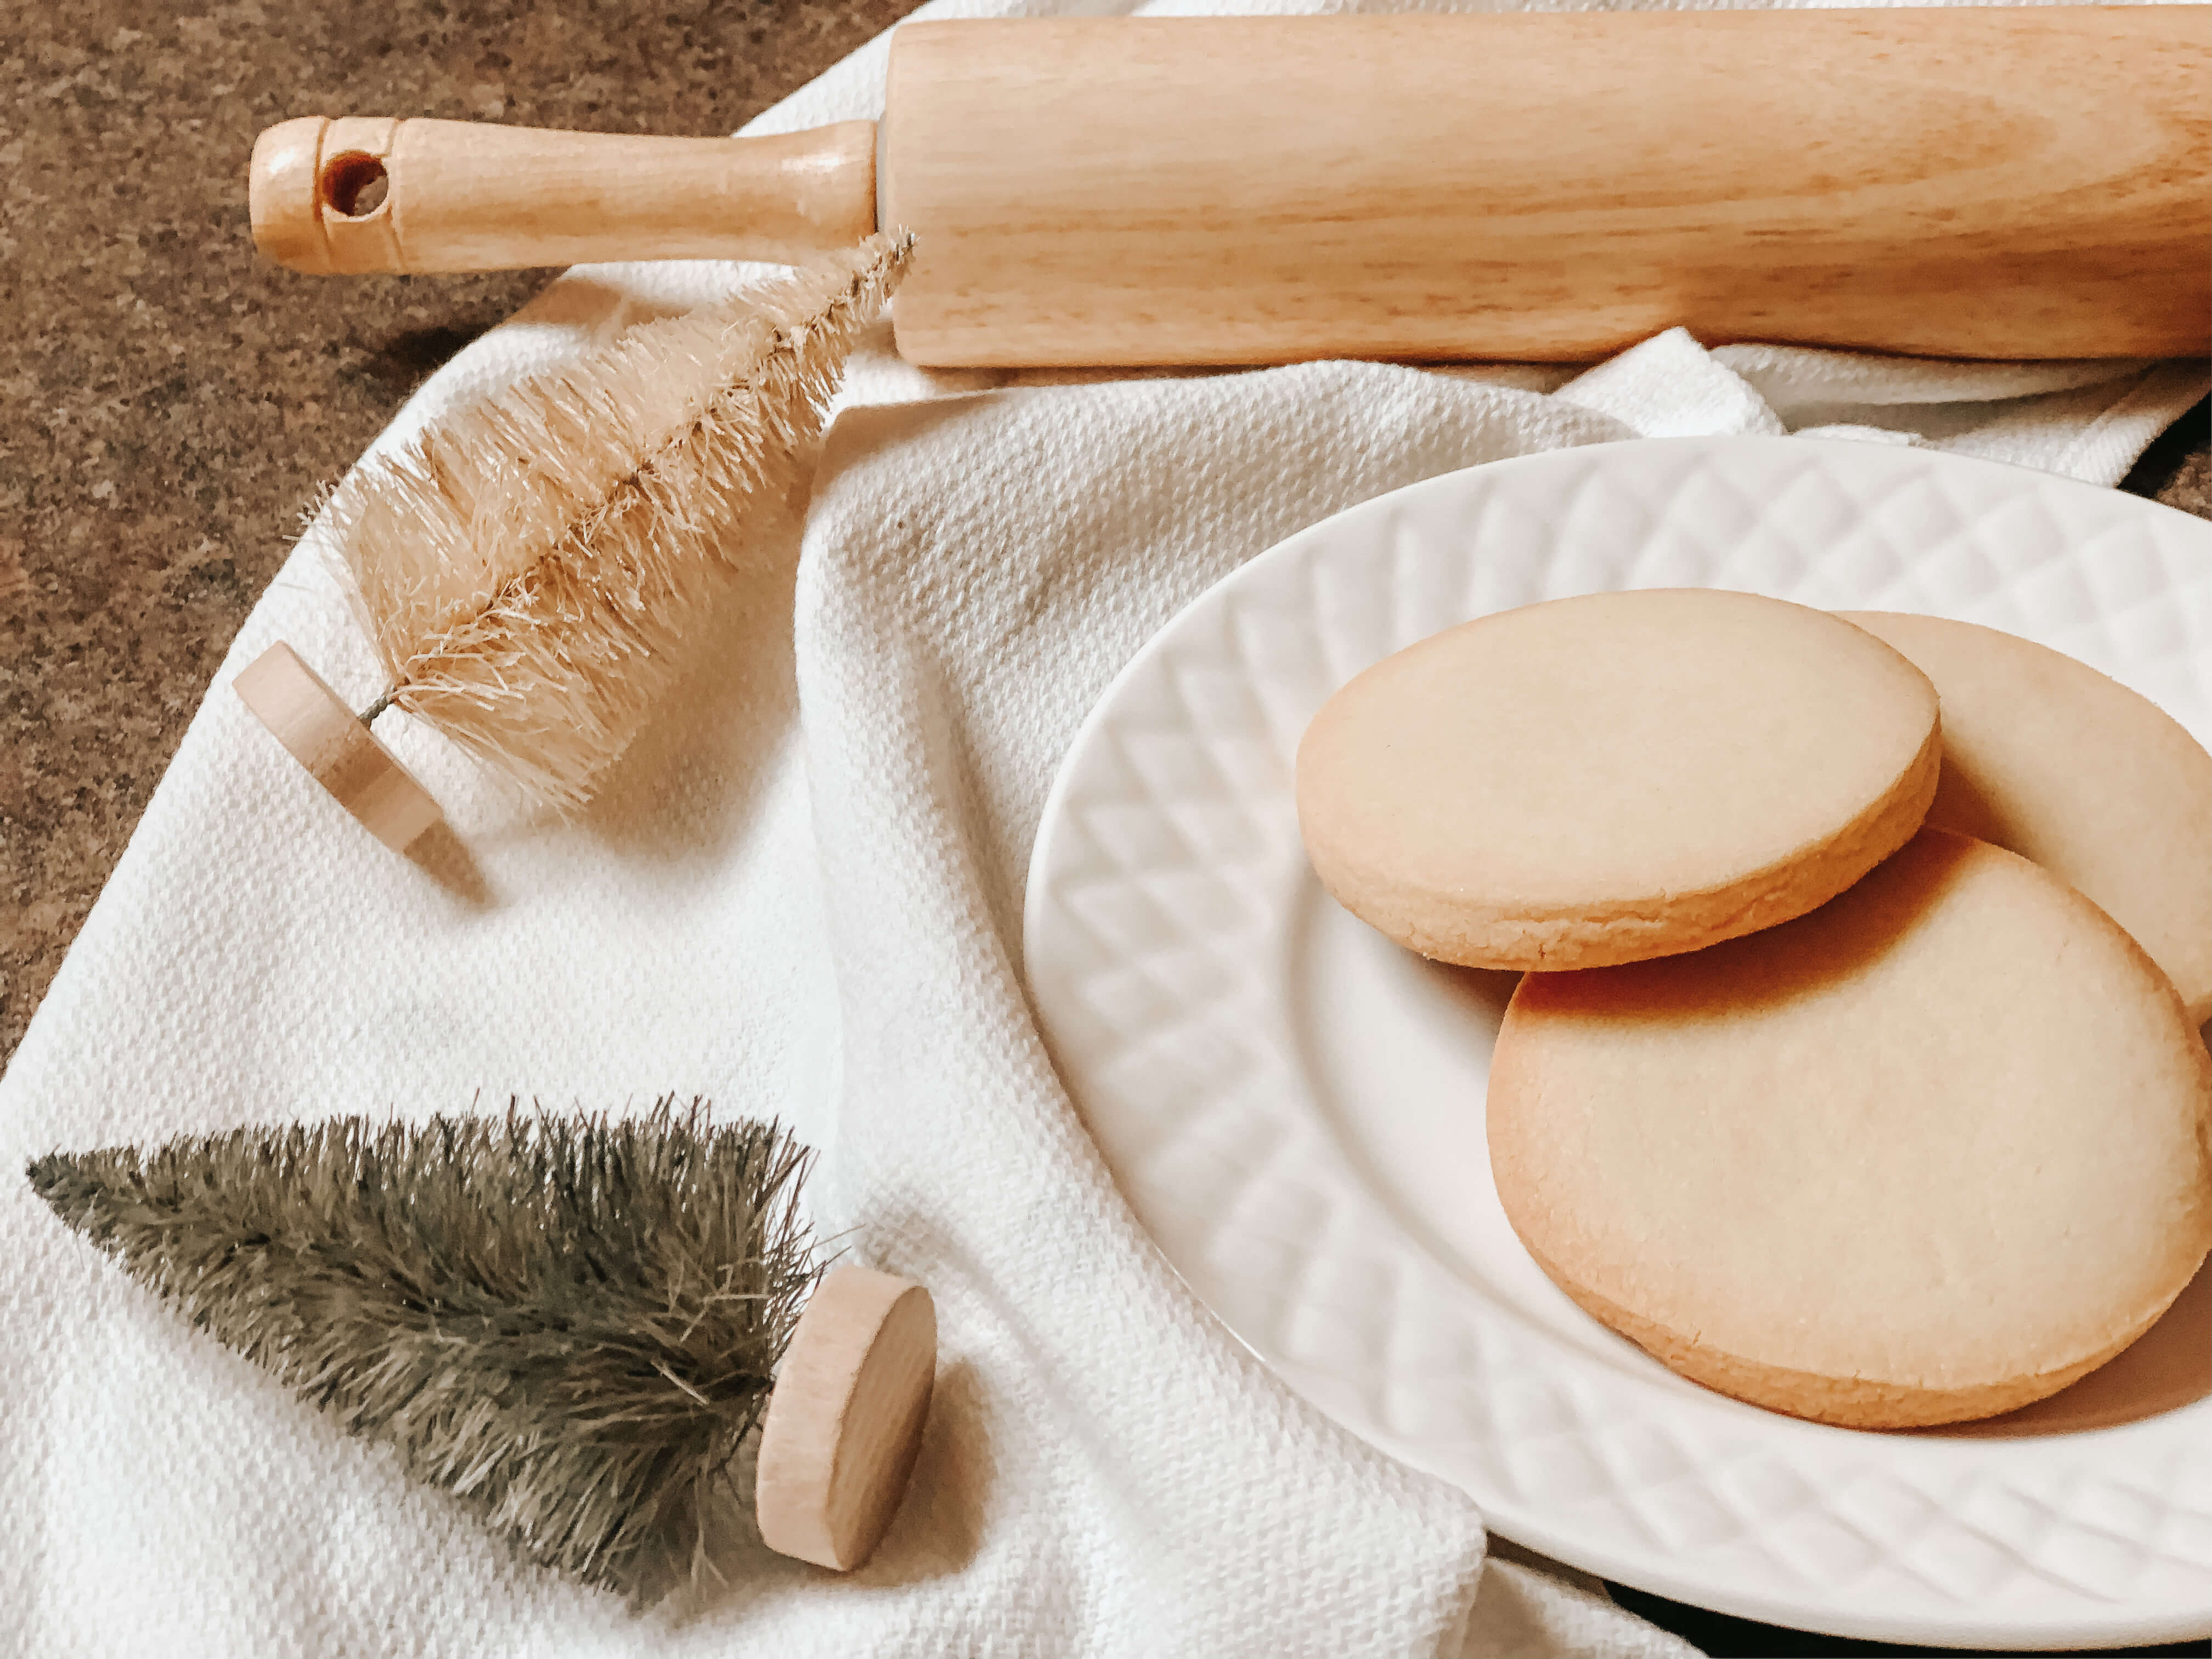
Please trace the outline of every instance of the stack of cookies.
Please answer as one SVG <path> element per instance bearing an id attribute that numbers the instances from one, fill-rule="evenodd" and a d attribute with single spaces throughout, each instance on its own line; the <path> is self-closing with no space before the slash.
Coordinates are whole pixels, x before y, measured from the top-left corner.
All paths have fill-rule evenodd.
<path id="1" fill-rule="evenodd" d="M 1297 811 L 1312 866 L 1338 902 L 1396 942 L 1440 962 L 1525 971 L 1498 1036 L 1488 1092 L 1488 1139 L 1499 1200 L 1533 1258 L 1584 1310 L 1698 1382 L 1773 1409 L 1853 1427 L 1922 1426 L 1996 1414 L 2052 1394 L 2117 1354 L 2157 1321 L 2212 1248 L 2212 1057 L 2199 1029 L 2212 1012 L 2212 757 L 2156 706 L 2067 657 L 1990 629 L 1920 616 L 1827 613 L 1749 594 L 1701 590 L 1605 593 L 1505 611 L 1432 636 L 1353 678 L 1316 716 L 1297 755 Z"/>

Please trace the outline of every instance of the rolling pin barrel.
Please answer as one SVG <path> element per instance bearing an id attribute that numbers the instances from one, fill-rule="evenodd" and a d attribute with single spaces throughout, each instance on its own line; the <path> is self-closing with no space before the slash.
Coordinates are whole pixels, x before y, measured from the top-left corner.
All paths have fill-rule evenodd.
<path id="1" fill-rule="evenodd" d="M 2154 4 L 1021 21 L 908 24 L 892 39 L 883 141 L 884 218 L 916 235 L 916 262 L 893 311 L 901 354 L 924 366 L 1270 362 L 1322 357 L 1586 362 L 1678 325 L 1709 343 L 1752 340 L 1981 359 L 2202 354 L 2212 338 L 2212 6 Z"/>
<path id="2" fill-rule="evenodd" d="M 881 220 L 915 234 L 916 258 L 892 313 L 899 350 L 922 366 L 1253 364 L 1326 357 L 1588 361 L 1679 325 L 1710 343 L 1747 339 L 1964 358 L 2111 357 L 2202 354 L 2212 342 L 2212 6 L 2154 5 L 924 21 L 894 34 L 880 138 L 868 122 L 773 139 L 665 139 L 537 133 L 438 121 L 292 123 L 265 134 L 254 160 L 256 236 L 273 256 L 307 270 L 460 270 L 596 259 L 711 256 L 795 259 L 864 236 Z M 361 184 L 380 167 L 389 195 L 366 209 Z"/>
<path id="3" fill-rule="evenodd" d="M 863 239 L 875 229 L 875 124 L 847 122 L 799 134 L 746 138 L 696 138 L 574 133 L 434 119 L 301 118 L 267 129 L 256 143 L 249 170 L 250 212 L 257 246 L 276 262 L 312 274 L 484 270 L 637 258 L 745 258 L 793 264 Z"/>

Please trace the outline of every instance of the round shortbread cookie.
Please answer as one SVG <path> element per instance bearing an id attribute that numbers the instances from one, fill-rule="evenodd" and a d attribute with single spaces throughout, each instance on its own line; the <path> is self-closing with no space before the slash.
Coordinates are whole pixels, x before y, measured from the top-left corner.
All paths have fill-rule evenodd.
<path id="1" fill-rule="evenodd" d="M 1993 629 L 1923 615 L 1845 612 L 1845 619 L 1887 641 L 1928 675 L 1940 695 L 1944 744 L 1942 779 L 1927 822 L 2005 847 L 2043 866 L 2091 897 L 2136 938 L 2173 982 L 2197 1024 L 2212 1018 L 2212 756 L 2158 706 L 2069 656 Z"/>
<path id="2" fill-rule="evenodd" d="M 1924 677 L 1881 641 L 1824 612 L 1763 597 L 1710 589 L 1601 593 L 1527 606 L 1448 629 L 1378 662 L 1338 690 L 1310 723 L 1297 752 L 1296 792 L 1301 831 L 1316 873 L 1341 904 L 1389 938 L 1431 958 L 1472 966 L 1550 970 L 1614 964 L 1700 948 L 1804 915 L 1847 887 L 1911 836 L 1934 794 L 1940 761 L 1936 695 Z"/>
<path id="3" fill-rule="evenodd" d="M 1515 1230 L 1545 1271 L 1584 1309 L 1692 1380 L 1765 1407 L 1842 1425 L 1900 1428 L 1996 1415 L 2051 1394 L 2113 1356 L 2149 1327 L 2190 1279 L 2212 1243 L 2212 1058 L 2156 965 L 2102 910 L 2037 865 L 1972 839 L 1929 829 L 1854 888 L 1809 917 L 1697 954 L 1587 973 L 1528 975 L 1509 1006 L 1492 1062 L 1486 1127 L 1497 1191 Z"/>

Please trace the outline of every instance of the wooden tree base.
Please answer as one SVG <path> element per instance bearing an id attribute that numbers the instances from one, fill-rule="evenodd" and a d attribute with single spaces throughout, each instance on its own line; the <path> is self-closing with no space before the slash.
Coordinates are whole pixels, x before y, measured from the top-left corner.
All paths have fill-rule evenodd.
<path id="1" fill-rule="evenodd" d="M 848 1264 L 825 1275 L 794 1331 L 766 1413 L 758 1461 L 756 1506 L 763 1541 L 781 1553 L 842 1571 L 866 1560 L 895 1515 L 909 1480 L 928 1407 L 935 1371 L 936 1325 L 933 1298 L 920 1285 Z"/>
<path id="2" fill-rule="evenodd" d="M 324 681 L 286 644 L 280 641 L 236 676 L 233 685 L 245 703 L 302 766 L 376 837 L 396 852 L 404 852 L 424 831 L 441 819 L 434 800 Z"/>

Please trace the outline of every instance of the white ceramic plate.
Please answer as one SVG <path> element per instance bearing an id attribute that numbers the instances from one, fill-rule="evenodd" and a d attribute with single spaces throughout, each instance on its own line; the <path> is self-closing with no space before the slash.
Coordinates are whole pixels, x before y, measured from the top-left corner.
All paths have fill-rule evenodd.
<path id="1" fill-rule="evenodd" d="M 1686 1382 L 1578 1311 L 1534 1267 L 1507 1226 L 1489 1180 L 1482 1114 L 1490 1048 L 1511 979 L 1424 963 L 1355 922 L 1322 894 L 1302 855 L 1291 791 L 1296 742 L 1324 698 L 1367 664 L 1450 624 L 1524 603 L 1604 589 L 1697 585 L 1755 591 L 1823 607 L 1917 610 L 1993 624 L 2068 652 L 2143 692 L 2212 741 L 2212 526 L 2137 499 L 2033 472 L 1911 449 L 1786 439 L 1655 441 L 1543 454 L 1437 478 L 1352 508 L 1264 553 L 1188 606 L 1129 664 L 1079 731 L 1051 795 L 1032 860 L 1025 922 L 1027 971 L 1055 1060 L 1129 1202 L 1194 1291 L 1297 1389 L 1367 1440 L 1470 1492 L 1498 1532 L 1589 1571 L 1698 1605 L 1783 1625 L 1898 1641 L 2027 1649 L 2183 1639 L 2212 1632 L 2212 1293 L 2205 1275 L 2135 1350 L 2057 1399 L 1984 1426 L 1900 1435 L 1836 1430 L 1760 1411 Z"/>

